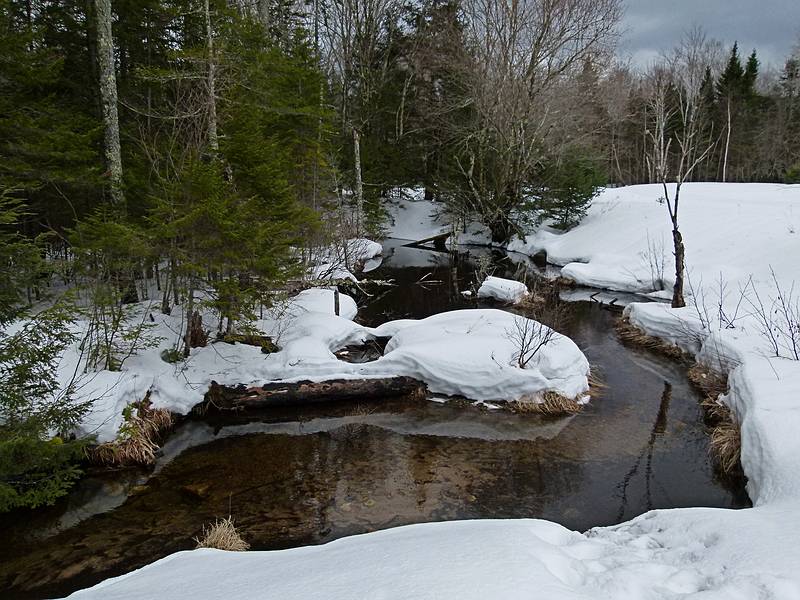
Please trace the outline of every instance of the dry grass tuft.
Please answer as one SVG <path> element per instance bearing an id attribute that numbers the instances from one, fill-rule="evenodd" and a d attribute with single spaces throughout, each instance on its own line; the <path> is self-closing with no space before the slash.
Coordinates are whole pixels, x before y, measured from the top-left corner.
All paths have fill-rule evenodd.
<path id="1" fill-rule="evenodd" d="M 615 329 L 621 341 L 625 344 L 645 349 L 660 354 L 677 361 L 682 362 L 687 362 L 691 360 L 690 355 L 676 346 L 658 338 L 647 334 L 636 326 L 632 325 L 627 318 L 620 318 L 615 325 Z"/>
<path id="2" fill-rule="evenodd" d="M 551 280 L 552 284 L 557 287 L 564 288 L 573 288 L 577 287 L 577 282 L 570 278 L 561 275 Z"/>
<path id="3" fill-rule="evenodd" d="M 727 376 L 701 363 L 695 363 L 687 372 L 688 377 L 692 384 L 696 386 L 704 395 L 709 396 L 715 399 L 728 392 Z"/>
<path id="4" fill-rule="evenodd" d="M 710 447 L 710 451 L 723 473 L 728 474 L 734 473 L 740 469 L 741 437 L 741 430 L 739 425 L 729 414 L 729 418 L 720 422 L 711 432 Z"/>
<path id="5" fill-rule="evenodd" d="M 706 423 L 715 425 L 719 423 L 731 420 L 732 418 L 730 410 L 727 406 L 719 402 L 716 396 L 704 396 L 700 403 L 705 415 Z"/>
<path id="6" fill-rule="evenodd" d="M 540 397 L 534 400 L 524 400 L 512 402 L 507 405 L 512 411 L 523 414 L 539 414 L 549 416 L 561 416 L 565 415 L 576 414 L 582 411 L 583 407 L 577 400 L 567 398 L 553 391 L 547 391 Z"/>
<path id="7" fill-rule="evenodd" d="M 687 372 L 690 382 L 704 394 L 700 403 L 705 415 L 706 422 L 715 425 L 732 419 L 731 413 L 728 407 L 718 401 L 719 396 L 728 392 L 727 376 L 701 363 L 695 363 Z"/>
<path id="8" fill-rule="evenodd" d="M 548 304 L 549 300 L 546 296 L 541 293 L 536 289 L 535 289 L 523 297 L 516 305 L 520 310 L 536 312 L 537 311 Z"/>
<path id="9" fill-rule="evenodd" d="M 595 368 L 592 368 L 588 376 L 589 392 L 589 396 L 592 398 L 596 398 L 603 397 L 608 387 Z"/>
<path id="10" fill-rule="evenodd" d="M 229 551 L 245 551 L 249 549 L 250 545 L 244 541 L 235 526 L 231 516 L 226 519 L 218 520 L 207 528 L 203 525 L 201 536 L 193 538 L 197 544 L 196 548 L 211 548 Z"/>
<path id="11" fill-rule="evenodd" d="M 150 465 L 154 463 L 159 449 L 159 443 L 173 426 L 174 422 L 172 414 L 164 409 L 154 409 L 150 407 L 149 395 L 142 401 L 130 406 L 126 414 L 126 419 L 121 428 L 118 439 L 92 447 L 86 449 L 86 457 L 91 463 L 108 467 L 117 467 L 135 465 Z"/>

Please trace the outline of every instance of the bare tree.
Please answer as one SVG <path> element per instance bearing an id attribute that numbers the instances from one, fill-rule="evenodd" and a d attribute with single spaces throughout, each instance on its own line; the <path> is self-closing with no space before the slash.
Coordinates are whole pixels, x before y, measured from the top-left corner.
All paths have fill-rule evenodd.
<path id="1" fill-rule="evenodd" d="M 398 3 L 398 0 L 331 0 L 325 8 L 320 43 L 324 52 L 324 58 L 330 78 L 337 88 L 342 132 L 350 132 L 353 141 L 354 187 L 357 214 L 356 223 L 359 228 L 363 206 L 363 181 L 361 169 L 361 134 L 371 120 L 369 106 L 372 98 L 387 75 L 390 66 L 385 59 L 389 54 L 386 50 L 392 40 L 385 38 L 389 29 L 386 25 Z"/>
<path id="2" fill-rule="evenodd" d="M 709 57 L 710 43 L 701 29 L 694 29 L 686 34 L 678 47 L 651 70 L 649 108 L 651 122 L 647 133 L 652 143 L 647 158 L 648 166 L 652 171 L 656 180 L 661 184 L 671 224 L 675 262 L 675 283 L 673 288 L 672 307 L 678 308 L 686 306 L 684 295 L 685 247 L 679 225 L 680 194 L 682 186 L 691 176 L 696 167 L 707 157 L 714 145 L 703 140 L 701 124 L 701 85 Z"/>
<path id="3" fill-rule="evenodd" d="M 505 332 L 516 348 L 514 358 L 519 368 L 524 369 L 536 355 L 559 335 L 556 331 L 538 321 L 522 317 L 515 317 L 513 329 L 508 328 Z"/>
<path id="4" fill-rule="evenodd" d="M 523 198 L 526 185 L 543 156 L 549 138 L 570 119 L 561 102 L 564 82 L 589 59 L 601 56 L 612 49 L 621 12 L 619 0 L 467 0 L 464 5 L 468 54 L 462 67 L 467 84 L 462 104 L 472 110 L 473 122 L 451 133 L 460 143 L 456 159 L 465 191 L 460 201 L 490 226 L 494 241 L 506 241 L 516 230 L 512 214 Z"/>

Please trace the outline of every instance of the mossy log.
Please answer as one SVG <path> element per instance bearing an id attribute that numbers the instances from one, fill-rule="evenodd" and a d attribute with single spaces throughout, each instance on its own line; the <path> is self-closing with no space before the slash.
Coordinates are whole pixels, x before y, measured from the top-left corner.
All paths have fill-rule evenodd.
<path id="1" fill-rule="evenodd" d="M 304 381 L 290 383 L 280 382 L 268 383 L 262 386 L 226 386 L 212 382 L 203 402 L 201 412 L 209 410 L 228 411 L 233 410 L 237 411 L 295 405 L 313 404 L 348 400 L 371 401 L 379 401 L 385 398 L 405 396 L 420 397 L 426 394 L 426 384 L 408 376 L 399 376 L 388 378 L 349 380 L 339 379 L 318 382 Z"/>

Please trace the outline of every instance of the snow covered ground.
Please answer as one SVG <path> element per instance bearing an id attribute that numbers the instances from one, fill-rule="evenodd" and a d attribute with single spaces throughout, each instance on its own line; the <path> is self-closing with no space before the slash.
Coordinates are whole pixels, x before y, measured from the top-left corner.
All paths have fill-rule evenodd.
<path id="1" fill-rule="evenodd" d="M 696 306 L 674 310 L 662 304 L 631 304 L 625 311 L 634 324 L 696 353 L 700 360 L 729 371 L 730 392 L 722 398 L 742 425 L 742 460 L 754 508 L 738 511 L 702 508 L 653 511 L 624 524 L 580 534 L 549 522 L 534 520 L 481 521 L 422 524 L 339 540 L 326 545 L 274 552 L 226 553 L 206 550 L 174 554 L 140 570 L 75 594 L 75 598 L 139 598 L 147 596 L 248 599 L 256 593 L 278 598 L 474 598 L 770 600 L 800 600 L 800 379 L 800 361 L 792 360 L 785 338 L 776 352 L 762 332 L 753 296 L 757 293 L 770 313 L 778 295 L 769 270 L 774 269 L 786 299 L 792 282 L 800 278 L 800 244 L 795 225 L 800 219 L 800 186 L 741 184 L 690 184 L 684 190 L 681 218 Z M 542 230 L 510 248 L 530 254 L 544 248 L 550 261 L 563 265 L 563 273 L 584 284 L 640 293 L 671 286 L 669 229 L 665 207 L 657 202 L 661 192 L 654 185 L 605 190 L 580 226 L 564 235 Z M 415 324 L 388 324 L 400 336 L 414 331 Z M 351 334 L 342 326 L 337 339 L 346 339 Z M 422 229 L 423 224 L 407 233 L 413 240 Z M 404 348 L 403 338 L 397 338 L 395 352 Z M 664 254 L 663 276 L 657 267 Z"/>
<path id="2" fill-rule="evenodd" d="M 160 353 L 173 347 L 181 329 L 182 317 L 177 307 L 171 315 L 162 315 L 153 307 L 140 305 L 140 315 L 151 315 L 156 323 L 150 334 L 162 338 L 158 347 L 140 351 L 125 362 L 120 372 L 101 371 L 83 376 L 78 383 L 77 397 L 94 399 L 93 409 L 82 425 L 82 433 L 95 434 L 100 441 L 113 440 L 122 422 L 124 407 L 143 398 L 149 390 L 153 406 L 186 415 L 201 400 L 211 383 L 257 385 L 272 381 L 378 378 L 405 375 L 426 382 L 431 393 L 462 396 L 475 401 L 539 401 L 544 392 L 555 391 L 569 398 L 582 399 L 588 392 L 589 362 L 570 338 L 557 335 L 521 369 L 516 361 L 521 347 L 517 325 L 529 320 L 500 310 L 461 310 L 436 315 L 420 321 L 406 320 L 388 322 L 376 328 L 365 328 L 353 322 L 357 309 L 354 299 L 340 293 L 340 316 L 334 315 L 334 292 L 326 288 L 308 289 L 271 310 L 253 325 L 276 341 L 281 350 L 265 356 L 257 346 L 219 343 L 193 349 L 188 360 L 173 364 L 161 360 Z M 357 364 L 340 361 L 333 352 L 347 345 L 360 343 L 376 336 L 391 337 L 383 356 L 376 361 Z M 65 381 L 74 370 L 80 355 L 77 342 L 60 362 Z M 530 328 L 531 336 L 542 333 Z"/>
<path id="3" fill-rule="evenodd" d="M 798 272 L 797 259 L 800 254 L 800 185 L 692 183 L 682 186 L 679 219 L 686 247 L 686 261 L 692 286 L 717 286 L 721 274 L 732 293 L 752 275 L 759 285 L 769 280 L 770 265 L 778 276 L 793 279 Z M 669 291 L 674 283 L 671 230 L 666 206 L 658 200 L 664 195 L 660 185 L 639 185 L 604 190 L 594 201 L 586 217 L 579 226 L 566 233 L 555 232 L 545 228 L 528 237 L 525 241 L 515 240 L 509 244 L 509 250 L 532 255 L 541 250 L 546 250 L 549 262 L 562 266 L 562 274 L 588 286 L 634 292 L 650 292 L 663 287 Z"/>

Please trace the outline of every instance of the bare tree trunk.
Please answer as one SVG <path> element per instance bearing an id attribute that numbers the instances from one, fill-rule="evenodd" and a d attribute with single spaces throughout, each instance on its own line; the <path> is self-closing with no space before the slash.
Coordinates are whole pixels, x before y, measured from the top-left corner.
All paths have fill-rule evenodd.
<path id="1" fill-rule="evenodd" d="M 674 249 L 676 277 L 673 291 L 672 308 L 681 308 L 686 306 L 684 296 L 685 249 L 682 237 L 682 235 L 678 228 L 677 222 L 674 222 L 672 232 Z"/>
<path id="2" fill-rule="evenodd" d="M 727 100 L 727 122 L 726 141 L 724 153 L 722 176 L 722 182 L 726 182 L 727 178 L 727 174 L 728 156 L 730 144 L 731 134 L 731 124 L 732 120 L 731 115 L 731 108 L 730 97 Z"/>
<path id="3" fill-rule="evenodd" d="M 360 145 L 360 136 L 358 131 L 354 126 L 353 130 L 354 152 L 355 185 L 356 207 L 356 231 L 360 236 L 361 230 L 361 222 L 363 211 L 363 188 L 361 162 Z"/>
<path id="4" fill-rule="evenodd" d="M 184 313 L 184 317 L 186 321 L 186 329 L 184 337 L 184 347 L 183 351 L 184 357 L 188 357 L 191 349 L 191 334 L 192 316 L 194 308 L 194 291 L 191 284 L 188 295 L 188 301 L 187 301 Z"/>
<path id="5" fill-rule="evenodd" d="M 96 19 L 97 42 L 99 75 L 99 86 L 104 127 L 104 145 L 105 159 L 110 182 L 110 198 L 112 203 L 117 206 L 122 206 L 124 202 L 122 179 L 123 174 L 119 131 L 118 102 L 115 70 L 114 49 L 112 33 L 112 21 L 111 0 L 94 0 Z"/>
<path id="6" fill-rule="evenodd" d="M 213 33 L 210 13 L 209 0 L 204 0 L 204 10 L 206 29 L 206 37 L 208 68 L 207 67 L 208 119 L 207 131 L 209 147 L 213 155 L 216 154 L 219 148 L 217 125 L 216 95 L 215 68 L 215 62 L 213 42 Z"/>

